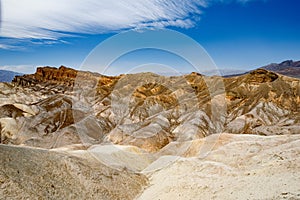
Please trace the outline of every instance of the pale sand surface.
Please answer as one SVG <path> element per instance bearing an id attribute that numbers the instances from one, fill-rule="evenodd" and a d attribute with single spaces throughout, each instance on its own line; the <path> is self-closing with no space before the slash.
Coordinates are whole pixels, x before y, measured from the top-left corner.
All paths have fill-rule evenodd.
<path id="1" fill-rule="evenodd" d="M 251 135 L 236 135 L 224 134 L 219 138 L 219 142 L 206 158 L 200 158 L 194 155 L 199 146 L 197 148 L 197 143 L 204 142 L 200 140 L 196 142 L 190 147 L 195 152 L 188 155 L 193 157 L 180 158 L 173 163 L 160 170 L 146 174 L 150 180 L 149 186 L 137 200 L 159 200 L 180 199 L 184 200 L 191 199 L 272 199 L 300 199 L 300 135 L 284 136 L 274 136 L 266 137 Z"/>
<path id="2" fill-rule="evenodd" d="M 171 143 L 155 154 L 148 153 L 136 147 L 130 146 L 96 145 L 86 148 L 80 145 L 74 145 L 58 149 L 46 150 L 34 148 L 0 145 L 1 154 L 0 185 L 0 199 L 49 199 L 53 198 L 60 199 L 119 199 L 156 200 L 219 199 L 253 199 L 260 200 L 275 199 L 300 199 L 300 135 L 265 136 L 225 134 L 212 135 L 205 138 L 187 142 L 175 142 Z M 203 151 L 204 147 L 212 150 L 208 152 Z"/>

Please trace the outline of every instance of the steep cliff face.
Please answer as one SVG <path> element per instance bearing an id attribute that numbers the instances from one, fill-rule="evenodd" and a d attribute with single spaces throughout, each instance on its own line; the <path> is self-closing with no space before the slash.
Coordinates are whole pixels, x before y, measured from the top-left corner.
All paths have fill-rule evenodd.
<path id="1" fill-rule="evenodd" d="M 117 144 L 125 145 L 130 144 L 152 152 L 158 151 L 173 141 L 186 141 L 204 137 L 214 133 L 219 133 L 224 131 L 237 134 L 244 133 L 264 135 L 283 134 L 294 134 L 300 132 L 300 80 L 287 77 L 262 69 L 255 70 L 247 74 L 231 78 L 209 77 L 196 73 L 175 77 L 165 77 L 150 73 L 130 74 L 113 77 L 103 76 L 97 73 L 83 72 L 61 66 L 59 69 L 50 67 L 38 68 L 35 74 L 19 76 L 14 79 L 13 86 L 7 84 L 2 86 L 2 101 L 0 106 L 7 114 L 2 116 L 1 123 L 2 142 L 49 148 L 54 148 L 76 143 L 95 144 L 111 142 Z M 15 114 L 6 115 L 10 113 L 8 108 L 13 108 Z"/>
<path id="2" fill-rule="evenodd" d="M 34 79 L 38 80 L 40 82 L 48 81 L 59 82 L 64 82 L 64 83 L 75 79 L 77 75 L 77 71 L 73 69 L 62 66 L 58 68 L 58 69 L 50 67 L 39 67 L 34 75 Z"/>
<path id="3" fill-rule="evenodd" d="M 45 83 L 49 84 L 49 83 L 66 85 L 67 86 L 72 86 L 74 85 L 74 81 L 77 76 L 77 71 L 73 69 L 62 66 L 58 68 L 50 67 L 46 66 L 48 67 L 38 67 L 35 74 L 25 75 L 21 76 L 17 76 L 13 79 L 12 83 L 13 83 L 18 86 L 30 86 L 34 85 L 38 83 Z"/>

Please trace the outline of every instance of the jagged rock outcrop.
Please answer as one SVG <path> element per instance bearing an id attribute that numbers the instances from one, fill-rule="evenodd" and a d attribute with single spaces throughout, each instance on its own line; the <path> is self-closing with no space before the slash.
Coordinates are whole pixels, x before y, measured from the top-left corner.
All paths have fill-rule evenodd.
<path id="1" fill-rule="evenodd" d="M 53 83 L 62 84 L 68 86 L 73 86 L 75 78 L 77 77 L 77 70 L 65 67 L 66 66 L 62 66 L 58 68 L 59 69 L 52 67 L 38 67 L 35 74 L 25 75 L 21 76 L 17 76 L 13 79 L 12 83 L 13 83 L 18 86 L 30 86 L 39 83 L 48 83 L 46 84 Z"/>

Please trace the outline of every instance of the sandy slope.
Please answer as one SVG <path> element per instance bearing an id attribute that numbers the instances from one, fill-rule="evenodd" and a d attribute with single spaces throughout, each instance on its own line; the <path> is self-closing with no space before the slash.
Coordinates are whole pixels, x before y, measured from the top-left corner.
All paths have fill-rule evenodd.
<path id="1" fill-rule="evenodd" d="M 250 135 L 237 135 L 223 134 L 220 138 L 213 151 L 207 157 L 201 158 L 194 154 L 202 147 L 196 144 L 204 141 L 194 142 L 190 147 L 190 154 L 188 155 L 193 157 L 180 158 L 172 164 L 167 166 L 160 170 L 150 173 L 146 173 L 150 180 L 150 185 L 138 199 L 143 200 L 152 199 L 159 200 L 180 199 L 184 200 L 189 199 L 287 199 L 300 199 L 300 135 L 286 136 L 272 136 L 266 137 Z"/>
<path id="2" fill-rule="evenodd" d="M 100 163 L 92 157 L 87 154 L 81 157 L 79 156 L 75 157 L 67 153 L 34 148 L 23 147 L 4 145 L 0 145 L 0 199 L 61 199 L 99 199 L 103 200 L 120 199 L 133 199 L 142 189 L 147 182 L 146 177 L 124 170 L 115 170 Z"/>
<path id="3" fill-rule="evenodd" d="M 211 135 L 206 138 L 185 142 L 172 142 L 158 153 L 148 153 L 134 146 L 106 145 L 94 145 L 87 149 L 83 146 L 77 145 L 51 150 L 14 146 L 0 145 L 0 199 L 113 199 L 163 200 L 176 199 L 221 199 L 255 199 L 259 200 L 266 199 L 300 199 L 300 135 L 264 136 L 225 134 Z M 210 152 L 203 152 L 204 146 L 212 148 Z"/>

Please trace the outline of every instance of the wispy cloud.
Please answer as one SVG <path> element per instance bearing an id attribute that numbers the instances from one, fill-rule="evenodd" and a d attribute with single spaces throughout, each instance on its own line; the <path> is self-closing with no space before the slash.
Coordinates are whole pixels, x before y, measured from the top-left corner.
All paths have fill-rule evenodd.
<path id="1" fill-rule="evenodd" d="M 193 21 L 186 18 L 193 14 L 201 14 L 200 8 L 206 6 L 206 1 L 202 0 L 135 0 L 120 0 L 116 1 L 106 0 L 53 0 L 49 1 L 33 0 L 2 0 L 2 23 L 0 35 L 3 37 L 19 38 L 57 39 L 61 37 L 67 36 L 73 33 L 101 33 L 111 31 L 116 31 L 122 29 L 142 27 L 153 26 L 161 27 L 170 26 L 189 27 L 193 25 Z"/>
<path id="2" fill-rule="evenodd" d="M 14 48 L 14 46 L 4 44 L 0 44 L 0 49 L 2 49 L 6 50 Z"/>
<path id="3" fill-rule="evenodd" d="M 0 45 L 0 50 L 9 50 L 13 51 L 18 50 L 16 51 L 24 50 L 24 47 L 18 45 L 6 43 L 1 41 L 3 43 L 1 44 Z M 5 41 L 4 39 L 3 41 Z M 15 43 L 17 43 L 16 41 Z"/>
<path id="4" fill-rule="evenodd" d="M 39 39 L 56 40 L 60 38 L 70 36 L 77 33 L 90 33 L 90 34 L 111 32 L 126 29 L 136 29 L 148 27 L 161 28 L 170 26 L 188 28 L 193 27 L 199 18 L 202 9 L 215 2 L 224 2 L 233 1 L 245 3 L 252 0 L 157 0 L 20 0 L 2 0 L 2 22 L 0 32 L 0 37 L 4 37 L 22 39 Z M 8 47 L 2 46 L 3 49 Z"/>

